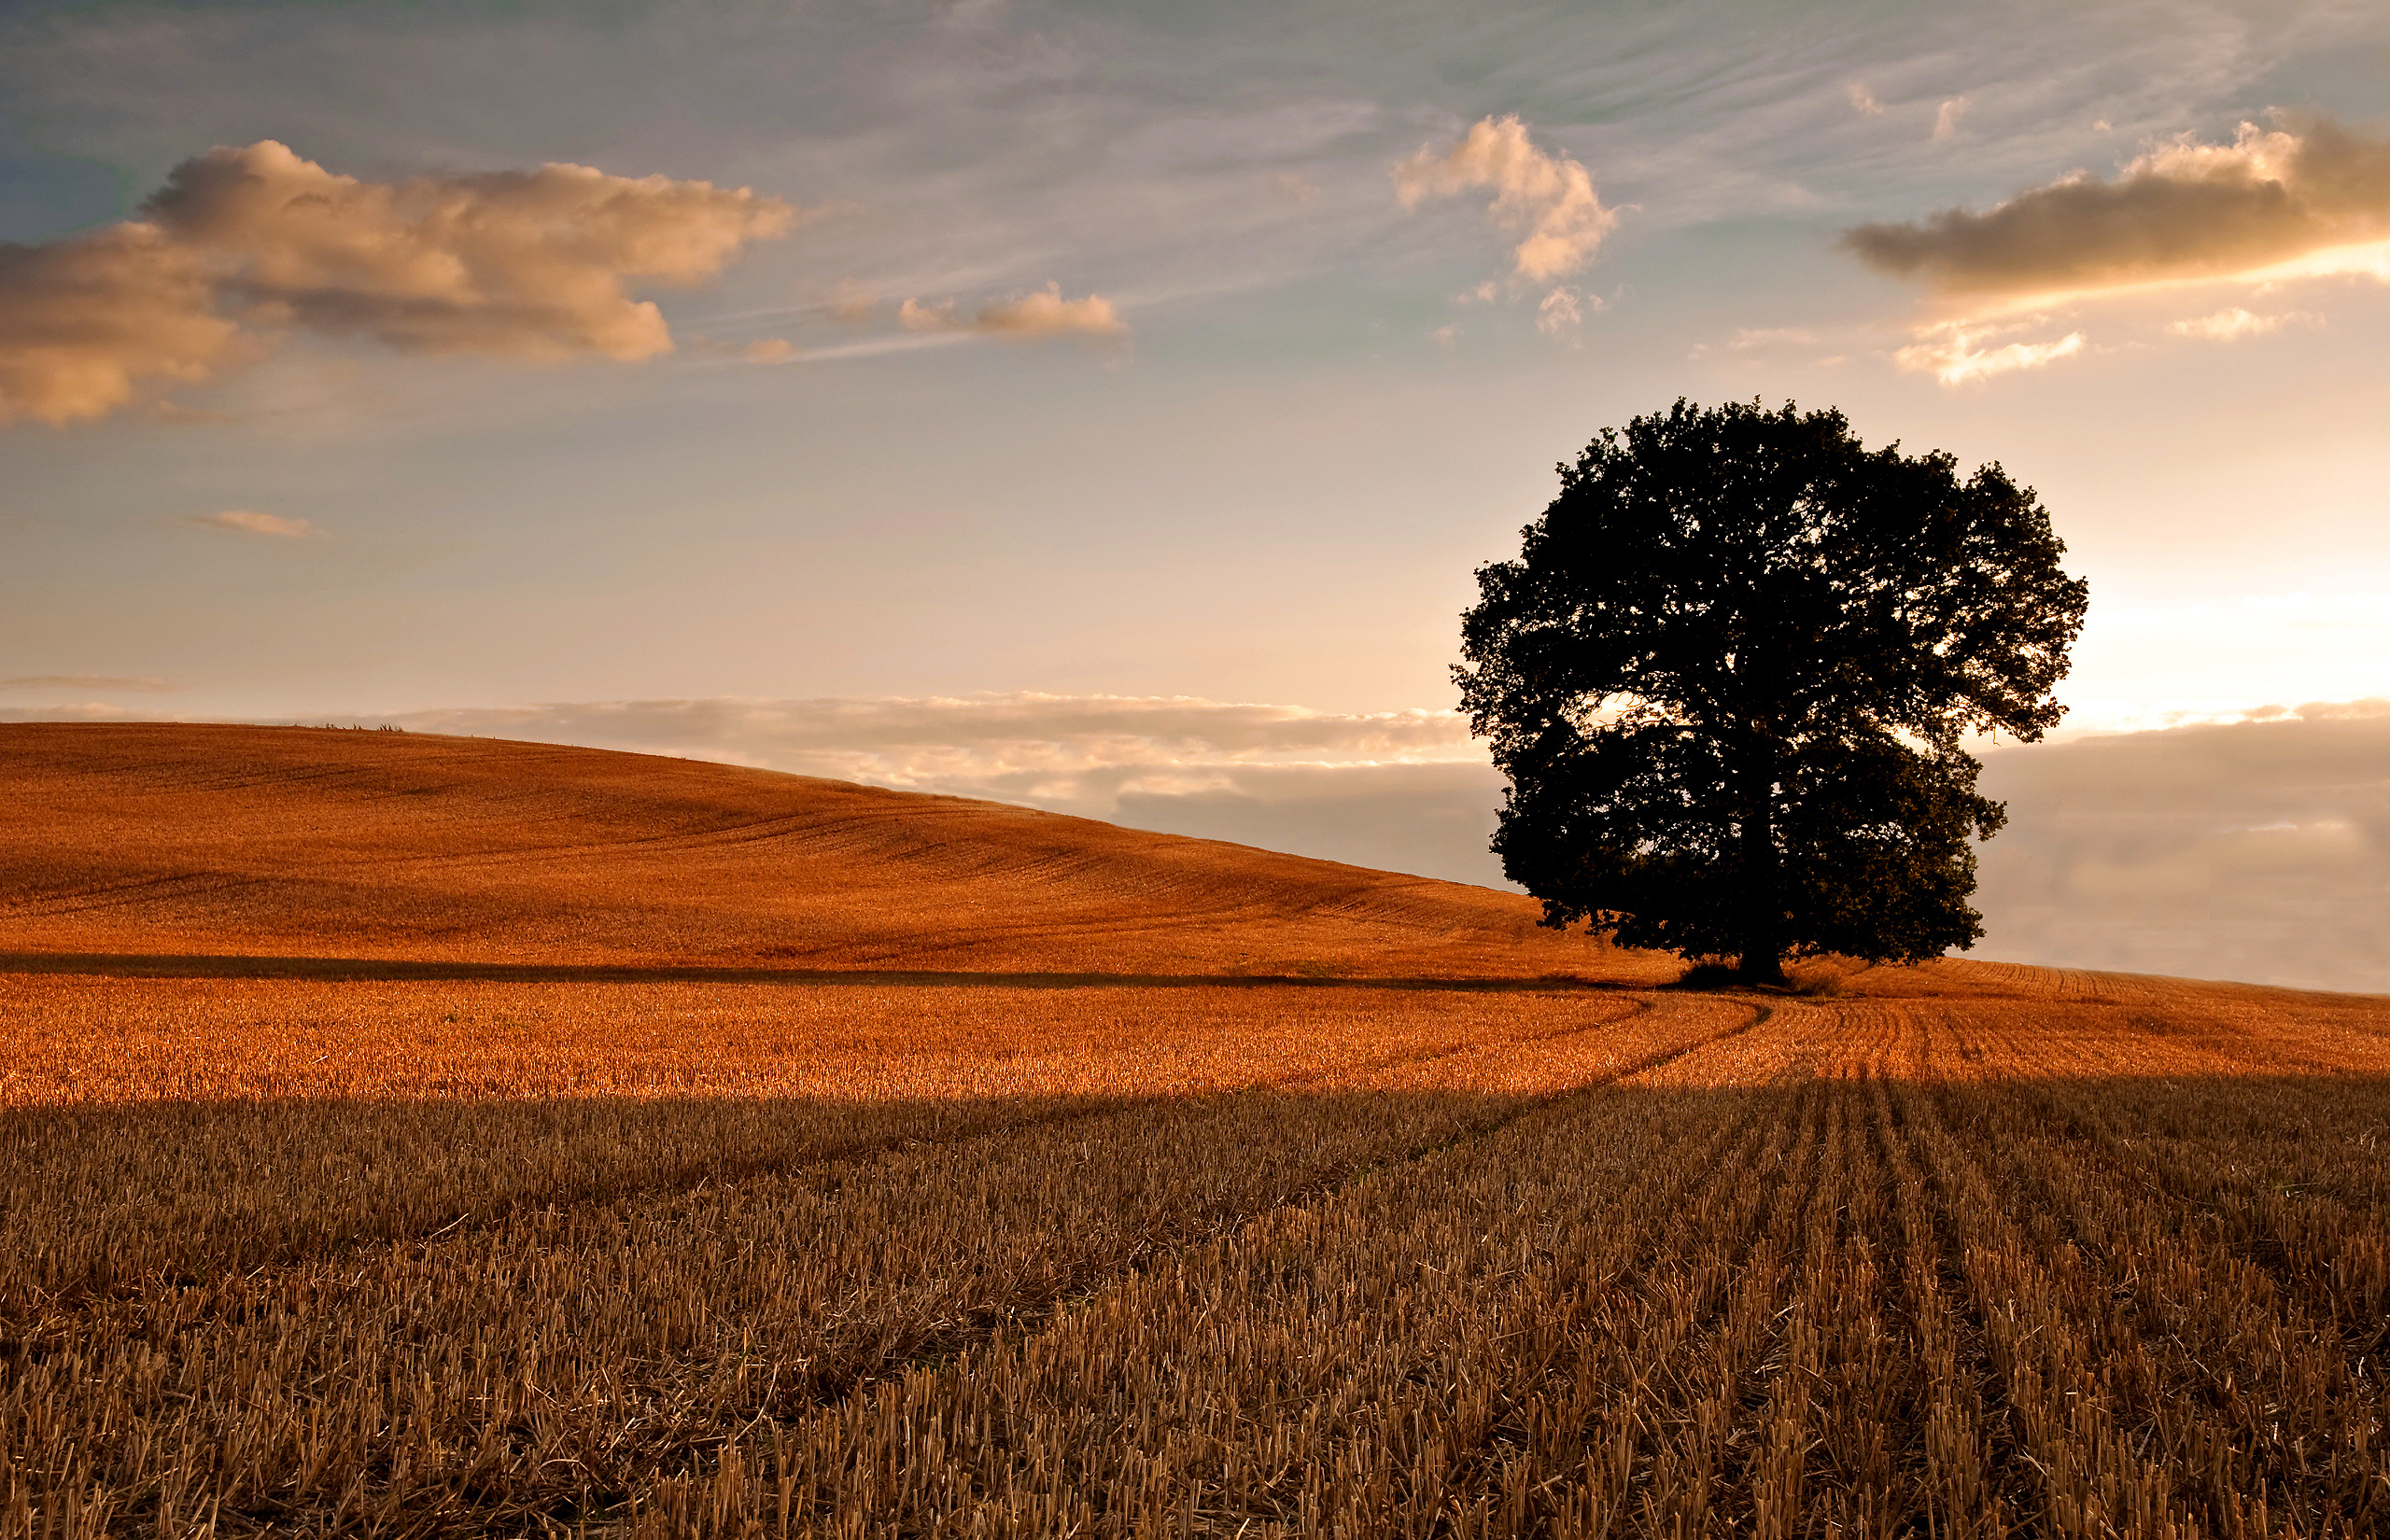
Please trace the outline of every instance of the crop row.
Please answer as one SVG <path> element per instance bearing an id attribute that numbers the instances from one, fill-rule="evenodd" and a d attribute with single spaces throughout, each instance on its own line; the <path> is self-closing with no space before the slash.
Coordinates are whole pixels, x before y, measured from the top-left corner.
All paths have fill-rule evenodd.
<path id="1" fill-rule="evenodd" d="M 22 1108 L 0 1123 L 8 1274 L 0 1400 L 0 1534 L 257 1533 L 972 1535 L 2368 1535 L 2390 1526 L 2382 1360 L 2390 1309 L 2389 1078 L 2360 1071 L 2379 1038 L 2342 1022 L 2236 1024 L 2176 1001 L 2083 1001 L 2073 1023 L 1964 999 L 1746 1001 L 1703 995 L 1383 996 L 1286 1004 L 1298 1046 L 1278 1057 L 1196 1007 L 1165 1068 L 1213 1053 L 1247 1080 L 1166 1094 L 911 1097 L 255 1101 Z M 1100 1048 L 1102 992 L 1089 992 L 1057 1018 Z M 977 1052 L 1037 1042 L 1034 1027 L 994 1021 Z M 949 1018 L 924 1051 L 967 1057 L 972 1034 Z M 2252 1074 L 2269 1051 L 2312 1073 Z M 555 1033 L 564 1058 L 602 1040 Z"/>
<path id="2" fill-rule="evenodd" d="M 399 1105 L 483 1146 L 522 1141 L 477 1165 L 399 1162 L 395 1191 L 425 1217 L 493 1172 L 517 1184 L 510 1205 L 406 1238 L 362 1242 L 332 1230 L 332 1217 L 364 1218 L 319 1199 L 304 1143 L 279 1147 L 302 1180 L 252 1185 L 262 1209 L 244 1233 L 189 1188 L 135 1208 L 124 1176 L 161 1164 L 174 1110 L 73 1113 L 87 1190 L 114 1170 L 119 1201 L 17 1226 L 25 1273 L 76 1285 L 22 1293 L 0 1415 L 20 1498 L 52 1518 L 73 1504 L 86 1524 L 355 1529 L 476 1527 L 618 1500 L 748 1426 L 826 1404 L 906 1364 L 1032 1324 L 1057 1303 L 1160 1255 L 1379 1166 L 1463 1141 L 1538 1103 L 1535 1095 L 1339 1089 L 1435 1061 L 1427 1052 L 1307 1077 L 1301 1088 L 1148 1100 L 819 1106 L 677 1102 L 636 1127 L 652 1154 L 673 1138 L 706 1143 L 708 1110 L 726 1115 L 728 1136 L 780 1149 L 721 1178 L 696 1164 L 696 1182 L 598 1196 L 562 1158 L 602 1139 L 603 1121 L 541 1125 L 540 1104 Z M 1541 1054 L 1562 1053 L 1586 1077 L 1627 1073 L 1751 1019 L 1741 1005 L 1685 997 L 1623 1002 L 1574 1032 L 1531 1021 Z M 351 1109 L 321 1104 L 317 1119 L 255 1126 L 300 1141 Z M 214 1254 L 179 1242 L 193 1229 L 214 1235 Z M 267 1180 L 274 1145 L 247 1155 Z"/>
<path id="3" fill-rule="evenodd" d="M 2031 1085 L 1984 1088 L 1846 1078 L 1762 1090 L 1607 1089 L 1515 1122 L 1484 1141 L 1275 1214 L 1129 1277 L 1019 1340 L 993 1340 L 726 1446 L 710 1472 L 666 1482 L 648 1501 L 652 1533 L 920 1534 L 1727 1534 L 2369 1535 L 2388 1524 L 2380 1278 L 2346 1259 L 2382 1254 L 2379 1194 L 2335 1192 L 2327 1246 L 2294 1255 L 2227 1205 L 2165 1189 L 2159 1170 L 2115 1140 L 2166 1106 L 2105 1100 L 2102 1128 L 2056 1119 Z M 2308 1086 L 2323 1146 L 2355 1142 L 2386 1111 L 2383 1086 Z"/>

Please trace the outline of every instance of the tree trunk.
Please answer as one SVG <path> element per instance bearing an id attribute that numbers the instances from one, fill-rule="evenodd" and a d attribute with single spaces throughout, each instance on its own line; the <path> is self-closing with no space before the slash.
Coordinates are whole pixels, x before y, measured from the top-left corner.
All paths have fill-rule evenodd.
<path id="1" fill-rule="evenodd" d="M 1785 949 L 1781 853 L 1778 848 L 1774 820 L 1776 784 L 1774 747 L 1763 737 L 1754 747 L 1744 788 L 1745 808 L 1742 830 L 1746 911 L 1743 945 L 1736 970 L 1745 983 L 1779 986 L 1786 982 L 1781 962 Z"/>
<path id="2" fill-rule="evenodd" d="M 1748 941 L 1738 961 L 1737 973 L 1744 983 L 1782 987 L 1787 981 L 1782 966 L 1782 951 L 1779 944 L 1754 936 Z"/>

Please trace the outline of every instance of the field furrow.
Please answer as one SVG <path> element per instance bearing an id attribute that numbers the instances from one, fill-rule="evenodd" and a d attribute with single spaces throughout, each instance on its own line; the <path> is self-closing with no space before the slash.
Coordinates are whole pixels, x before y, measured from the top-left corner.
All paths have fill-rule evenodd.
<path id="1" fill-rule="evenodd" d="M 1610 1312 L 1610 1292 L 1634 1281 L 1669 1244 L 1663 1218 L 1686 1196 L 1711 1213 L 1723 1175 L 1714 1158 L 1753 1133 L 1738 1120 L 1721 1120 L 1688 1147 L 1662 1103 L 1598 1091 L 1521 1120 L 1493 1135 L 1187 1251 L 1058 1314 L 1045 1331 L 892 1380 L 870 1396 L 750 1441 L 734 1463 L 743 1483 L 731 1489 L 723 1471 L 666 1496 L 658 1519 L 675 1527 L 709 1512 L 721 1533 L 790 1518 L 796 1529 L 835 1525 L 846 1493 L 875 1494 L 852 1524 L 869 1533 L 1035 1533 L 1057 1514 L 1078 1514 L 1090 1533 L 1149 1533 L 1158 1524 L 1202 1533 L 1430 1533 L 1573 1502 L 1549 1477 L 1581 1473 L 1589 1455 L 1577 1429 L 1536 1413 L 1562 1373 L 1581 1393 L 1608 1393 L 1610 1376 L 1576 1351 L 1587 1334 L 1553 1326 Z M 1653 1295 L 1660 1312 L 1697 1324 L 1723 1282 L 1699 1254 Z M 1552 1380 L 1519 1374 L 1541 1356 L 1559 1360 Z M 1618 1503 L 1638 1477 L 1631 1454 L 1617 1473 Z"/>
<path id="2" fill-rule="evenodd" d="M 2390 1531 L 2390 1001 L 1944 959 L 1907 968 L 1808 958 L 1780 989 L 1544 928 L 1530 898 L 1004 807 L 672 760 L 407 735 L 173 726 L 20 724 L 2 730 L 0 1028 L 0 1540 L 274 1536 L 1190 1540 L 2368 1540 Z"/>
<path id="3" fill-rule="evenodd" d="M 155 1514 L 170 1517 L 204 1492 L 220 1523 L 345 1523 L 348 1503 L 395 1520 L 433 1522 L 445 1507 L 490 1502 L 486 1487 L 501 1472 L 510 1511 L 583 1510 L 632 1491 L 636 1475 L 683 1465 L 737 1427 L 835 1403 L 909 1363 L 1034 1325 L 1050 1308 L 1140 1263 L 1366 1172 L 1478 1138 L 1554 1094 L 1549 1063 L 1530 1094 L 1484 1095 L 1470 1083 L 1523 1079 L 1490 1068 L 1492 1047 L 1609 1079 L 1750 1019 L 1742 1007 L 1688 998 L 1537 1032 L 1503 1045 L 1471 1042 L 1405 1060 L 1405 1072 L 1464 1058 L 1461 1087 L 1433 1092 L 1344 1091 L 1318 1073 L 1300 1096 L 1265 1091 L 1077 1110 L 1020 1110 L 1009 1124 L 734 1180 L 708 1180 L 696 1190 L 519 1208 L 455 1233 L 217 1278 L 167 1277 L 26 1324 L 4 1424 L 25 1469 L 64 1485 L 158 1485 Z M 115 1425 L 44 1420 L 68 1379 L 106 1389 Z M 167 1448 L 212 1450 L 159 1472 L 144 1461 Z M 1360 1057 L 1343 1077 L 1367 1085 L 1389 1067 Z M 326 1472 L 346 1472 L 357 1491 L 328 1489 Z M 1554 1045 L 1569 1035 L 1597 1040 L 1564 1053 Z"/>
<path id="4" fill-rule="evenodd" d="M 319 987 L 250 984 L 213 991 L 153 981 L 102 989 L 49 980 L 20 1001 L 13 1079 L 43 1100 L 0 1120 L 0 1320 L 22 1321 L 89 1293 L 258 1267 L 496 1219 L 515 1207 L 614 1200 L 1091 1113 L 1137 1100 L 1272 1085 L 1466 1085 L 1511 1095 L 1599 1077 L 1710 1034 L 1742 1008 L 1678 999 L 1660 1011 L 1627 995 L 1426 1000 L 1403 993 L 1264 991 L 1235 1010 L 1212 1001 L 1176 1011 L 1134 989 L 1004 998 L 889 989 L 815 995 L 735 987 Z M 64 1101 L 54 1087 L 62 1076 L 114 1090 Z M 1441 1078 L 1435 1067 L 1458 1058 L 1475 1072 Z"/>

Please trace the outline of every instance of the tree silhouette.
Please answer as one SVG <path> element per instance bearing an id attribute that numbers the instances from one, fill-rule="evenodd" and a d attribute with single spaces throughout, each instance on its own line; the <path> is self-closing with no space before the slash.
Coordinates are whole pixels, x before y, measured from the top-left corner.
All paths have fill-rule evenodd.
<path id="1" fill-rule="evenodd" d="M 1464 665 L 1453 670 L 1473 725 L 1511 783 L 1494 844 L 1509 876 L 1543 903 L 1545 926 L 1582 922 L 1631 946 L 1736 958 L 1747 980 L 1781 983 L 1784 958 L 1836 953 L 1880 960 L 1920 960 L 1980 937 L 1971 837 L 1990 838 L 2006 814 L 1976 791 L 1979 763 L 1961 747 L 1966 734 L 2000 730 L 2033 741 L 2064 714 L 2050 697 L 2084 617 L 2088 588 L 2058 566 L 2064 549 L 2034 496 L 1989 464 L 1962 483 L 1950 455 L 1864 450 L 1839 412 L 1683 402 L 1602 433 L 1561 476 L 1561 493 L 1524 534 L 1520 558 L 1479 568 L 1481 602 L 1464 616 Z"/>

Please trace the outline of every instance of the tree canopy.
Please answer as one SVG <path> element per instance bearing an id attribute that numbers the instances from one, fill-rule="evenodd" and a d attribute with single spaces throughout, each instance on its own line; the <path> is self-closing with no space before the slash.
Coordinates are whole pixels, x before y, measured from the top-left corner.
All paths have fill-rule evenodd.
<path id="1" fill-rule="evenodd" d="M 2005 809 L 1977 793 L 1978 763 L 1961 746 L 1976 732 L 2036 740 L 2064 714 L 2051 698 L 2087 608 L 2087 586 L 2060 568 L 2063 549 L 2036 497 L 1991 463 L 1961 481 L 1952 455 L 1865 450 L 1840 412 L 1682 401 L 1603 433 L 1560 471 L 1561 492 L 1524 534 L 1520 557 L 1478 569 L 1481 601 L 1463 617 L 1464 665 L 1453 670 L 1473 725 L 1511 783 L 1494 846 L 1509 876 L 1543 903 L 1546 926 L 1583 923 L 1629 945 L 1737 959 L 1745 977 L 1779 981 L 1784 958 L 1832 953 L 1906 962 L 1969 946 L 1981 935 L 1973 842 L 1997 833 Z"/>

